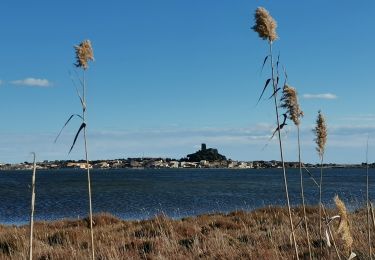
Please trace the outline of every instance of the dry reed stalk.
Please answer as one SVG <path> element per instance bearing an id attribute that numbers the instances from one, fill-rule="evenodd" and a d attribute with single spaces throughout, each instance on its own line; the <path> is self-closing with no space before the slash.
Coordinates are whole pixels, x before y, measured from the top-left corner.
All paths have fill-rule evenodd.
<path id="1" fill-rule="evenodd" d="M 300 132 L 300 120 L 303 115 L 303 111 L 301 109 L 298 101 L 298 97 L 296 89 L 286 84 L 285 84 L 283 88 L 281 99 L 280 98 L 281 103 L 280 107 L 286 109 L 286 112 L 290 120 L 292 120 L 295 125 L 297 129 L 298 145 L 299 173 L 300 171 L 300 185 L 302 202 L 304 219 L 304 225 L 306 236 L 309 252 L 309 258 L 312 259 L 312 254 L 310 241 L 308 227 L 308 222 L 306 212 L 305 200 L 304 193 L 303 176 L 302 167 L 301 153 Z"/>
<path id="2" fill-rule="evenodd" d="M 254 16 L 255 24 L 252 28 L 263 40 L 268 40 L 269 48 L 269 55 L 265 58 L 263 66 L 269 56 L 270 60 L 271 70 L 271 79 L 267 80 L 262 94 L 271 80 L 272 80 L 273 92 L 275 111 L 276 115 L 277 125 L 276 131 L 278 132 L 278 136 L 280 155 L 282 164 L 284 184 L 286 198 L 288 210 L 290 228 L 293 240 L 293 243 L 295 251 L 296 259 L 299 259 L 299 257 L 295 234 L 289 197 L 288 186 L 285 166 L 281 136 L 281 127 L 279 117 L 278 105 L 277 96 L 277 89 L 278 80 L 275 76 L 275 70 L 273 58 L 272 43 L 277 39 L 277 35 L 276 31 L 277 23 L 265 8 L 259 7 L 256 11 Z"/>
<path id="3" fill-rule="evenodd" d="M 75 46 L 76 54 L 76 66 L 83 69 L 82 90 L 83 90 L 82 95 L 82 121 L 81 130 L 83 125 L 84 137 L 84 141 L 85 155 L 87 174 L 88 185 L 89 207 L 90 228 L 91 238 L 91 256 L 93 260 L 95 259 L 94 235 L 93 231 L 92 208 L 91 180 L 90 177 L 90 166 L 88 156 L 87 140 L 86 127 L 87 126 L 86 119 L 86 81 L 85 72 L 88 67 L 88 62 L 94 60 L 93 52 L 90 40 L 85 40 L 77 46 Z"/>
<path id="4" fill-rule="evenodd" d="M 90 225 L 91 239 L 92 259 L 95 259 L 95 251 L 94 242 L 93 223 L 93 219 L 92 214 L 93 216 L 92 209 L 92 198 L 91 187 L 90 170 L 90 166 L 88 157 L 87 138 L 86 127 L 84 127 L 84 138 L 85 156 L 87 172 L 88 187 L 89 205 L 89 209 Z M 83 109 L 83 121 L 86 122 L 85 113 L 85 109 Z M 85 90 L 83 93 L 83 99 L 86 105 L 85 96 Z M 83 75 L 83 84 L 85 87 L 85 75 Z"/>
<path id="5" fill-rule="evenodd" d="M 372 255 L 371 236 L 370 218 L 369 191 L 369 174 L 368 155 L 368 151 L 369 137 L 367 137 L 366 152 L 366 203 L 367 215 L 367 219 L 368 245 L 368 250 L 369 258 L 372 259 Z"/>
<path id="6" fill-rule="evenodd" d="M 33 154 L 33 167 L 32 182 L 31 189 L 32 187 L 31 198 L 31 206 L 30 223 L 30 227 L 29 252 L 29 259 L 32 260 L 33 250 L 33 237 L 34 221 L 34 217 L 35 199 L 35 188 L 36 162 L 36 157 L 35 153 L 31 153 Z"/>
<path id="7" fill-rule="evenodd" d="M 319 229 L 320 241 L 322 241 L 322 187 L 323 167 L 323 163 L 325 148 L 326 143 L 327 139 L 327 128 L 326 124 L 325 119 L 321 111 L 318 111 L 318 116 L 316 122 L 316 126 L 314 130 L 314 131 L 316 135 L 315 141 L 317 145 L 316 151 L 317 149 L 320 159 L 320 174 L 319 193 Z M 321 254 L 323 250 L 322 246 L 322 243 L 320 243 Z"/>
<path id="8" fill-rule="evenodd" d="M 341 260 L 341 257 L 337 247 L 335 239 L 333 235 L 333 233 L 330 226 L 330 222 L 339 216 L 335 216 L 331 218 L 329 218 L 327 213 L 326 212 L 325 208 L 322 204 L 322 210 L 326 220 L 326 225 L 329 233 L 329 237 L 327 238 L 328 240 L 330 236 L 331 237 L 333 245 L 334 245 L 335 251 L 338 259 Z"/>
<path id="9" fill-rule="evenodd" d="M 343 201 L 336 195 L 334 198 L 334 201 L 340 216 L 340 223 L 337 232 L 341 235 L 341 239 L 343 243 L 344 249 L 349 257 L 352 253 L 353 238 L 350 231 L 350 226 L 347 209 Z"/>
<path id="10" fill-rule="evenodd" d="M 374 211 L 374 207 L 372 202 L 369 202 L 371 217 L 372 222 L 373 226 L 374 230 L 375 228 L 375 218 Z"/>

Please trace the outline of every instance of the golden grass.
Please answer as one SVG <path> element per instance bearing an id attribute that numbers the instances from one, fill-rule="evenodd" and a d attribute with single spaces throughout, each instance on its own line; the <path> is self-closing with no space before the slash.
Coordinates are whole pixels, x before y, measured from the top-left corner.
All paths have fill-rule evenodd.
<path id="1" fill-rule="evenodd" d="M 276 40 L 278 37 L 276 32 L 277 24 L 276 22 L 266 9 L 262 7 L 258 7 L 256 10 L 254 17 L 255 23 L 255 25 L 251 28 L 258 33 L 259 37 L 265 40 L 267 39 L 271 42 Z"/>
<path id="2" fill-rule="evenodd" d="M 97 259 L 248 259 L 291 259 L 294 254 L 294 249 L 290 242 L 289 214 L 287 208 L 273 207 L 268 207 L 249 212 L 240 211 L 227 214 L 210 214 L 173 220 L 164 216 L 158 216 L 151 220 L 135 221 L 123 221 L 108 214 L 94 215 L 94 225 L 97 231 L 95 254 Z M 78 220 L 64 220 L 52 222 L 36 222 L 34 229 L 34 242 L 33 259 L 86 259 L 90 257 L 90 239 L 89 218 Z M 0 259 L 25 259 L 28 254 L 27 226 L 17 227 L 0 225 Z M 366 209 L 352 213 L 348 213 L 348 218 L 352 219 L 353 251 L 358 255 L 358 259 L 366 259 L 367 254 L 366 219 Z M 309 219 L 313 259 L 320 258 L 320 243 L 318 225 L 318 207 L 307 207 L 306 211 Z M 303 227 L 300 225 L 295 229 L 300 258 L 308 260 L 309 254 Z M 322 255 L 322 259 L 337 259 L 336 253 L 333 248 L 325 249 Z M 297 223 L 303 218 L 303 208 L 293 208 L 293 222 Z M 345 243 L 341 239 L 337 239 L 337 246 L 341 254 L 345 256 Z M 340 223 L 334 222 L 331 226 L 333 230 L 337 230 Z M 332 216 L 337 212 L 329 209 L 327 213 Z M 339 234 L 333 233 L 339 238 Z"/>

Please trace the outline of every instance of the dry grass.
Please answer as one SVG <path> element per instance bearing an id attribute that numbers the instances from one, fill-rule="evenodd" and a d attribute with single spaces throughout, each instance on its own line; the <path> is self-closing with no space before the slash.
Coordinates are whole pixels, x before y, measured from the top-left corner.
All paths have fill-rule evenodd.
<path id="1" fill-rule="evenodd" d="M 294 254 L 294 249 L 290 242 L 289 214 L 287 208 L 271 207 L 248 212 L 239 211 L 228 214 L 213 214 L 174 220 L 161 216 L 150 220 L 136 221 L 123 221 L 107 214 L 94 215 L 94 225 L 97 231 L 95 254 L 97 259 L 247 259 L 291 259 Z M 36 222 L 34 229 L 34 248 L 33 255 L 34 259 L 86 259 L 90 257 L 90 232 L 88 218 L 79 220 L 66 220 L 51 222 Z M 28 254 L 28 227 L 10 227 L 0 226 L 0 259 L 25 259 Z M 367 251 L 366 209 L 348 215 L 352 223 L 353 249 L 360 259 L 366 259 Z M 313 257 L 319 259 L 320 249 L 318 215 L 318 208 L 307 207 L 306 211 L 308 215 Z M 300 258 L 307 259 L 309 255 L 303 225 L 296 226 L 296 235 Z M 336 253 L 333 248 L 324 248 L 322 259 L 337 259 Z M 303 216 L 303 208 L 293 208 L 293 222 L 298 223 Z M 337 245 L 340 252 L 345 253 L 345 246 L 341 240 L 337 239 Z M 339 225 L 337 220 L 332 227 L 335 232 Z M 327 210 L 330 215 L 336 214 L 336 210 Z M 339 234 L 334 232 L 335 237 L 339 238 Z"/>

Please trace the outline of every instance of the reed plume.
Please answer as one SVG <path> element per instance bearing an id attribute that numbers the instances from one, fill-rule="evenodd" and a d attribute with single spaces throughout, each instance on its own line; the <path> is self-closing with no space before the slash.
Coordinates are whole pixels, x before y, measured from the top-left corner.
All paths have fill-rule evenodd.
<path id="1" fill-rule="evenodd" d="M 302 167 L 301 153 L 300 134 L 300 120 L 303 115 L 303 111 L 301 109 L 298 101 L 298 97 L 296 89 L 292 87 L 287 84 L 285 84 L 283 88 L 282 95 L 280 101 L 281 102 L 280 107 L 286 109 L 286 112 L 289 119 L 293 121 L 297 129 L 298 143 L 298 155 L 299 163 L 300 181 L 300 185 L 302 202 L 304 219 L 305 227 L 306 238 L 308 246 L 310 259 L 312 259 L 312 254 L 309 236 L 308 226 L 308 222 L 306 212 L 305 200 L 304 193 L 303 176 Z"/>
<path id="2" fill-rule="evenodd" d="M 283 152 L 283 148 L 280 131 L 285 124 L 285 121 L 281 126 L 279 118 L 279 112 L 277 96 L 278 88 L 279 77 L 275 71 L 277 70 L 279 61 L 277 61 L 275 69 L 272 47 L 272 43 L 277 39 L 277 35 L 276 30 L 277 24 L 276 22 L 264 7 L 257 8 L 254 16 L 255 24 L 252 28 L 264 41 L 268 39 L 269 49 L 269 53 L 264 60 L 263 67 L 268 58 L 270 58 L 271 76 L 266 82 L 261 95 L 260 100 L 263 94 L 270 82 L 272 82 L 273 92 L 271 98 L 274 97 L 274 103 L 277 125 L 276 131 L 278 134 L 279 147 L 281 160 L 282 164 L 284 184 L 287 205 L 288 209 L 289 217 L 289 221 L 292 238 L 295 251 L 296 259 L 299 259 L 298 251 L 291 210 L 288 189 L 288 185 Z"/>
<path id="3" fill-rule="evenodd" d="M 316 136 L 315 141 L 317 145 L 316 149 L 319 155 L 320 159 L 320 174 L 319 193 L 319 232 L 321 242 L 322 240 L 322 188 L 323 166 L 323 161 L 324 157 L 325 147 L 327 139 L 327 128 L 325 119 L 321 111 L 318 111 L 318 116 L 316 122 L 316 126 L 314 130 Z M 322 251 L 322 243 L 321 245 L 321 253 Z"/>
<path id="4" fill-rule="evenodd" d="M 254 18 L 255 20 L 255 24 L 252 28 L 254 31 L 258 33 L 259 37 L 265 40 L 274 41 L 278 38 L 276 31 L 277 25 L 276 21 L 273 18 L 266 9 L 262 7 L 258 7 L 256 10 Z"/>
<path id="5" fill-rule="evenodd" d="M 327 131 L 326 122 L 324 117 L 320 110 L 318 113 L 318 117 L 316 121 L 316 126 L 314 132 L 315 130 L 316 137 L 315 141 L 317 145 L 316 151 L 320 154 L 318 155 L 322 158 L 324 155 L 326 142 L 327 140 Z"/>
<path id="6" fill-rule="evenodd" d="M 90 40 L 85 40 L 78 45 L 74 46 L 76 54 L 76 61 L 75 66 L 81 68 L 85 69 L 84 70 L 88 69 L 88 63 L 89 61 L 93 61 L 94 59 L 93 51 Z"/>
<path id="7" fill-rule="evenodd" d="M 299 101 L 298 103 L 298 98 L 296 89 L 292 87 L 287 84 L 285 84 L 283 88 L 282 96 L 280 100 L 281 102 L 281 107 L 287 110 L 287 114 L 290 120 L 292 120 L 296 126 L 299 126 L 301 117 L 303 116 L 303 112 L 300 108 Z"/>
<path id="8" fill-rule="evenodd" d="M 350 227 L 347 209 L 343 201 L 336 195 L 334 199 L 335 204 L 340 216 L 340 221 L 339 226 L 337 232 L 341 235 L 341 239 L 343 243 L 344 249 L 348 256 L 351 255 L 352 251 L 353 238 L 350 231 Z"/>

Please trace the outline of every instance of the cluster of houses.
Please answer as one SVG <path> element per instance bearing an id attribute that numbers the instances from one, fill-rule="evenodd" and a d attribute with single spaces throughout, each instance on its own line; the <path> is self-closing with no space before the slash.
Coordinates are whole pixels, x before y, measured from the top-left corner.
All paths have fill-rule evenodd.
<path id="1" fill-rule="evenodd" d="M 167 158 L 133 158 L 110 160 L 97 160 L 89 162 L 89 168 L 106 169 L 131 168 L 141 169 L 146 168 L 219 168 L 240 169 L 281 168 L 283 164 L 279 161 L 272 160 L 270 161 L 254 161 L 250 162 L 246 161 L 233 161 L 218 153 L 217 149 L 211 148 L 206 148 L 206 144 L 202 144 L 201 149 L 194 153 L 187 155 L 187 157 L 179 160 Z M 69 168 L 84 169 L 88 166 L 84 160 L 76 161 L 69 160 L 65 161 L 57 161 L 45 161 L 37 163 L 37 169 L 54 169 Z M 28 162 L 16 164 L 4 164 L 0 163 L 0 170 L 30 170 L 33 168 L 33 164 Z M 365 167 L 365 164 L 344 165 L 332 164 L 325 164 L 324 167 L 333 167 L 337 168 L 344 167 Z M 285 166 L 289 168 L 299 168 L 299 162 L 286 162 Z M 305 167 L 309 168 L 318 166 L 320 165 L 304 164 Z M 369 167 L 375 168 L 375 163 L 371 163 Z"/>
<path id="2" fill-rule="evenodd" d="M 158 169 L 165 168 L 243 168 L 241 169 L 249 168 L 253 168 L 252 162 L 226 161 L 215 161 L 211 162 L 206 160 L 202 160 L 198 162 L 179 160 L 160 158 L 127 158 L 129 159 L 92 162 L 91 161 L 89 167 L 92 168 L 106 169 L 113 168 L 136 168 L 140 169 L 145 168 L 154 168 Z M 85 162 L 68 162 L 64 168 L 79 168 L 83 169 L 87 167 Z"/>
<path id="3" fill-rule="evenodd" d="M 167 168 L 218 168 L 241 169 L 251 169 L 274 168 L 281 168 L 282 166 L 281 162 L 273 160 L 271 161 L 235 161 L 231 160 L 219 161 L 214 161 L 202 160 L 198 162 L 195 162 L 184 159 L 178 160 L 166 158 L 130 158 L 126 159 L 109 160 L 91 161 L 89 163 L 89 167 L 96 169 L 116 169 L 123 168 L 144 169 L 148 169 L 152 168 L 156 169 Z M 37 169 L 61 169 L 65 168 L 84 169 L 88 166 L 85 161 L 45 161 L 36 163 Z M 28 162 L 13 164 L 0 164 L 0 170 L 30 170 L 33 168 L 33 164 Z M 365 167 L 365 164 L 342 165 L 336 164 L 325 164 L 324 167 L 338 168 L 359 167 Z M 285 165 L 288 168 L 299 168 L 298 162 L 286 162 Z M 308 168 L 317 167 L 320 165 L 310 164 L 305 164 L 303 165 Z M 375 163 L 371 163 L 368 167 L 375 168 Z"/>

